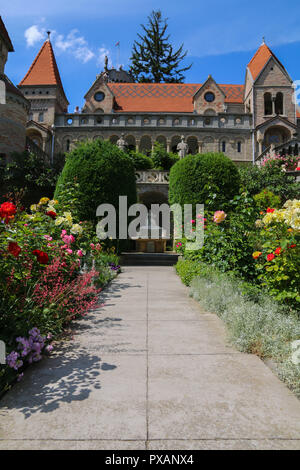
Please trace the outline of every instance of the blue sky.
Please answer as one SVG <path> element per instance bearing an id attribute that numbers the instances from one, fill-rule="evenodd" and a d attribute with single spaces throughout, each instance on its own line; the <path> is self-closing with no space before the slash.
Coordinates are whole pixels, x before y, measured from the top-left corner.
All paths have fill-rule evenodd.
<path id="1" fill-rule="evenodd" d="M 53 0 L 46 2 L 31 0 L 0 0 L 0 12 L 14 45 L 15 53 L 10 54 L 5 73 L 17 84 L 24 76 L 46 37 L 47 29 L 52 30 L 52 41 L 66 94 L 70 102 L 70 113 L 77 105 L 82 106 L 84 102 L 83 98 L 96 76 L 103 68 L 103 62 L 105 54 L 109 55 L 110 63 L 117 67 L 117 48 L 115 44 L 120 40 L 120 63 L 127 69 L 133 42 L 141 31 L 140 24 L 146 23 L 147 17 L 153 9 L 161 9 L 163 16 L 169 18 L 169 30 L 171 41 L 176 47 L 183 43 L 188 53 L 186 63 L 193 62 L 193 67 L 186 73 L 186 82 L 202 83 L 210 73 L 218 83 L 243 83 L 247 64 L 265 36 L 267 43 L 283 63 L 294 80 L 300 79 L 300 0 L 253 0 L 249 3 L 238 0 L 213 0 L 209 2 L 200 0 L 125 0 L 75 0 L 64 2 L 60 0 Z"/>

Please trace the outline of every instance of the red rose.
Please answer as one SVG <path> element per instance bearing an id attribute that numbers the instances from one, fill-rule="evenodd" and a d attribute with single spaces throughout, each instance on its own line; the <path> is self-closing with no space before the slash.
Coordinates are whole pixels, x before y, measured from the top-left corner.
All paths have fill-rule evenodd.
<path id="1" fill-rule="evenodd" d="M 276 256 L 272 253 L 270 254 L 268 254 L 267 257 L 267 261 L 272 261 L 275 257 Z"/>
<path id="2" fill-rule="evenodd" d="M 34 250 L 32 253 L 37 257 L 37 261 L 41 264 L 48 264 L 49 260 L 48 254 L 40 250 Z"/>
<path id="3" fill-rule="evenodd" d="M 267 209 L 267 213 L 274 213 L 275 209 L 269 208 Z"/>
<path id="4" fill-rule="evenodd" d="M 296 244 L 292 244 L 294 245 L 290 245 L 290 248 L 296 248 Z"/>
<path id="5" fill-rule="evenodd" d="M 283 248 L 279 247 L 275 250 L 275 254 L 277 255 L 281 255 L 280 254 L 282 250 L 282 249 Z"/>
<path id="6" fill-rule="evenodd" d="M 0 207 L 0 218 L 1 218 L 5 219 L 5 223 L 9 223 L 7 222 L 12 218 L 13 218 L 17 211 L 16 206 L 12 203 L 8 202 L 4 202 Z"/>
<path id="7" fill-rule="evenodd" d="M 21 251 L 21 249 L 16 242 L 10 242 L 8 246 L 8 250 L 10 254 L 17 258 L 19 255 Z"/>
<path id="8" fill-rule="evenodd" d="M 47 213 L 46 211 L 46 215 L 47 215 L 53 219 L 54 221 L 57 215 L 56 213 L 52 211 L 48 211 Z"/>

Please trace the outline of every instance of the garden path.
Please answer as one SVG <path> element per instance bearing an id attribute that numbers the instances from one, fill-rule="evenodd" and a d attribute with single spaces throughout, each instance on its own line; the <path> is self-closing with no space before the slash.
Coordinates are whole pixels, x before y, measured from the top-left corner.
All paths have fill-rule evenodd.
<path id="1" fill-rule="evenodd" d="M 248 449 L 300 449 L 300 402 L 257 356 L 239 353 L 227 343 L 223 324 L 216 315 L 204 312 L 196 302 L 188 297 L 187 291 L 171 267 L 126 267 L 124 271 L 102 295 L 103 306 L 75 324 L 74 338 L 57 348 L 57 352 L 29 369 L 22 380 L 0 401 L 0 449 Z"/>

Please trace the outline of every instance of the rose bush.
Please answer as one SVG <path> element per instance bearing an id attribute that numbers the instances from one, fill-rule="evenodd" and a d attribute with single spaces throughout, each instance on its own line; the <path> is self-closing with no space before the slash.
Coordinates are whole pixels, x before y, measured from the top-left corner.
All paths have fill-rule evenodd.
<path id="1" fill-rule="evenodd" d="M 293 200 L 285 203 L 282 209 L 278 209 L 268 208 L 266 213 L 260 214 L 263 216 L 260 224 L 256 223 L 257 230 L 256 241 L 256 245 L 257 251 L 253 253 L 253 257 L 256 261 L 256 270 L 258 279 L 261 283 L 269 292 L 273 296 L 278 300 L 295 307 L 299 306 L 300 300 L 300 274 L 299 270 L 300 260 L 299 240 L 300 236 L 300 200 Z"/>
<path id="2" fill-rule="evenodd" d="M 57 201 L 44 197 L 38 203 L 31 206 L 31 212 L 27 213 L 9 200 L 0 205 L 0 286 L 1 290 L 0 307 L 0 322 L 1 340 L 5 342 L 7 350 L 7 363 L 0 373 L 0 393 L 17 376 L 21 377 L 24 369 L 27 365 L 40 359 L 43 353 L 52 349 L 50 342 L 63 332 L 66 325 L 76 317 L 85 315 L 88 310 L 95 305 L 100 288 L 114 277 L 118 269 L 111 269 L 111 263 L 118 265 L 118 259 L 114 252 L 108 251 L 95 241 L 96 245 L 92 244 L 93 237 L 89 224 L 81 221 Z M 97 247 L 96 256 L 92 245 Z"/>

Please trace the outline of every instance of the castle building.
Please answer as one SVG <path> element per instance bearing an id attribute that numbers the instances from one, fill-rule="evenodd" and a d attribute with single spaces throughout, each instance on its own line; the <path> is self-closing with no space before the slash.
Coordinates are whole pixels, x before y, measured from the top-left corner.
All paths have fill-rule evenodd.
<path id="1" fill-rule="evenodd" d="M 98 75 L 85 96 L 85 103 L 81 112 L 68 113 L 68 104 L 49 37 L 39 52 L 28 72 L 19 85 L 19 89 L 30 102 L 31 106 L 27 128 L 27 134 L 49 154 L 51 143 L 55 145 L 55 152 L 68 152 L 80 141 L 88 139 L 108 139 L 115 144 L 123 134 L 129 149 L 133 149 L 146 153 L 150 152 L 157 140 L 169 151 L 176 152 L 178 143 L 184 135 L 190 154 L 221 151 L 237 163 L 253 162 L 266 152 L 271 146 L 279 146 L 292 141 L 297 134 L 300 115 L 297 111 L 293 98 L 294 94 L 293 82 L 285 68 L 264 41 L 246 68 L 245 83 L 238 85 L 217 83 L 211 75 L 203 84 L 134 83 L 132 77 L 124 70 L 108 69 L 106 60 L 104 71 Z"/>
<path id="2" fill-rule="evenodd" d="M 15 151 L 20 152 L 25 151 L 26 133 L 26 126 L 28 113 L 30 108 L 30 104 L 25 98 L 23 94 L 11 81 L 5 74 L 5 67 L 8 57 L 8 53 L 15 52 L 12 43 L 5 26 L 0 15 L 0 164 L 5 164 L 8 160 L 11 153 Z"/>

